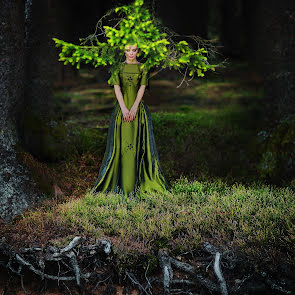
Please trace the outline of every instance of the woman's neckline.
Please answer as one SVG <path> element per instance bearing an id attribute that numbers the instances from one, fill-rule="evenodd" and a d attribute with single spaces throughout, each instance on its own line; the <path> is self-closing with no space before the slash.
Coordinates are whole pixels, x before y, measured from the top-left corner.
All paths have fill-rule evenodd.
<path id="1" fill-rule="evenodd" d="M 122 62 L 125 64 L 131 65 L 135 65 L 140 64 L 140 62 L 136 63 L 130 63 Z"/>

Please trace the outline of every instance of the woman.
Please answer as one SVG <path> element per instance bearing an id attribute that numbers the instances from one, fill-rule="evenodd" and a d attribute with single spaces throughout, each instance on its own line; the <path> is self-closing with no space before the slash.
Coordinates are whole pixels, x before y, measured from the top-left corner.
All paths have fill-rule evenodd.
<path id="1" fill-rule="evenodd" d="M 169 187 L 161 168 L 154 138 L 151 117 L 147 107 L 142 100 L 146 86 L 148 86 L 148 72 L 144 69 L 140 68 L 141 63 L 136 60 L 138 50 L 137 45 L 126 45 L 125 50 L 126 60 L 120 66 L 119 74 L 115 77 L 114 88 L 117 100 L 110 119 L 107 141 L 107 146 L 96 183 L 91 190 L 93 192 L 107 192 L 111 191 L 127 195 L 138 190 L 147 191 L 163 191 L 170 188 Z"/>

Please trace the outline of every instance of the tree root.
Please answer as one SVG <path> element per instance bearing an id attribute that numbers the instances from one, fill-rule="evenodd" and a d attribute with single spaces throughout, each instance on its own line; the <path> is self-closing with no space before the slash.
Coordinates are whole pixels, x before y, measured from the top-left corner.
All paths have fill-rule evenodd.
<path id="1" fill-rule="evenodd" d="M 45 249 L 37 247 L 27 248 L 22 248 L 16 253 L 9 249 L 4 250 L 8 253 L 9 260 L 6 267 L 10 273 L 4 290 L 2 294 L 8 293 L 12 272 L 20 277 L 21 288 L 25 294 L 29 294 L 24 285 L 24 275 L 23 270 L 31 272 L 40 278 L 43 282 L 47 280 L 52 280 L 63 284 L 67 292 L 71 295 L 71 289 L 64 283 L 71 282 L 78 288 L 80 294 L 84 294 L 84 288 L 87 283 L 91 284 L 90 294 L 94 293 L 98 286 L 112 279 L 113 266 L 106 262 L 111 260 L 115 254 L 112 251 L 112 244 L 107 240 L 102 240 L 90 245 L 83 245 L 84 239 L 80 237 L 75 237 L 65 248 L 59 248 L 51 246 Z M 147 274 L 149 263 L 144 274 L 141 274 L 140 279 L 136 278 L 135 274 L 130 271 L 125 271 L 126 276 L 132 284 L 138 288 L 141 294 L 152 295 L 152 291 L 154 284 L 161 284 L 165 294 L 199 294 L 201 289 L 204 288 L 212 294 L 219 294 L 223 295 L 232 294 L 245 294 L 249 291 L 243 283 L 253 277 L 253 274 L 246 276 L 241 280 L 235 280 L 240 282 L 239 285 L 227 286 L 225 278 L 222 272 L 222 268 L 226 268 L 228 273 L 237 266 L 237 258 L 233 253 L 227 252 L 223 252 L 209 243 L 204 243 L 202 250 L 206 254 L 199 258 L 199 262 L 198 266 L 192 265 L 186 262 L 181 261 L 182 257 L 178 256 L 177 259 L 171 257 L 166 249 L 160 249 L 157 256 L 159 265 L 161 270 L 161 278 L 157 277 L 148 277 Z M 260 277 L 271 290 L 285 294 L 292 294 L 292 292 L 287 290 L 271 279 L 265 272 L 260 272 Z M 101 267 L 103 266 L 110 266 L 111 271 L 107 274 L 108 270 Z M 210 269 L 210 279 L 206 275 Z M 211 278 L 216 276 L 216 283 Z M 147 281 L 142 284 L 142 280 Z"/>
<path id="2" fill-rule="evenodd" d="M 171 260 L 167 252 L 162 250 L 161 249 L 158 253 L 158 257 L 163 274 L 163 283 L 164 293 L 170 293 L 170 287 L 173 277 L 173 271 L 171 265 Z"/>

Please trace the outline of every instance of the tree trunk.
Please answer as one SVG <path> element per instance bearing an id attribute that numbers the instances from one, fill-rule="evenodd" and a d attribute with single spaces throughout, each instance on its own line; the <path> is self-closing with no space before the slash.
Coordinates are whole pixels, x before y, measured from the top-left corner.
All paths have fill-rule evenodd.
<path id="1" fill-rule="evenodd" d="M 18 158 L 18 149 L 19 135 L 17 125 L 17 120 L 22 111 L 23 105 L 24 90 L 23 86 L 24 76 L 24 0 L 1 0 L 0 20 L 1 24 L 0 29 L 1 46 L 0 55 L 0 75 L 1 79 L 0 86 L 0 160 L 0 216 L 4 221 L 8 221 L 15 216 L 21 213 L 27 208 L 33 204 L 37 197 L 38 193 L 35 183 L 31 179 L 30 174 L 26 167 Z"/>
<path id="2" fill-rule="evenodd" d="M 247 0 L 243 0 L 243 33 L 245 38 L 244 49 L 244 56 L 251 62 L 254 67 L 256 66 L 257 70 L 262 69 L 263 52 L 264 48 L 260 42 L 262 35 L 262 5 L 261 0 L 256 0 L 255 2 Z"/>
<path id="3" fill-rule="evenodd" d="M 289 114 L 295 114 L 295 63 L 295 1 L 291 1 L 263 0 L 263 26 L 262 43 L 264 47 L 265 60 L 264 64 L 265 108 L 265 117 L 273 122 Z"/>
<path id="4" fill-rule="evenodd" d="M 37 1 L 27 0 L 26 7 L 26 17 L 25 30 L 26 28 L 25 45 L 26 76 L 25 85 L 25 103 L 34 113 L 38 113 L 43 117 L 49 118 L 52 117 L 52 109 L 53 103 L 51 98 L 53 81 L 57 74 L 56 68 L 57 62 L 56 52 L 54 42 L 52 38 L 54 35 L 54 17 L 52 13 L 54 9 L 54 1 L 46 0 L 39 0 Z"/>
<path id="5" fill-rule="evenodd" d="M 54 103 L 52 94 L 54 81 L 61 69 L 58 60 L 58 51 L 52 38 L 57 37 L 56 28 L 56 24 L 57 12 L 59 7 L 58 0 L 39 0 L 37 1 L 27 0 L 26 4 L 25 27 L 26 34 L 25 41 L 25 105 L 23 115 L 19 120 L 19 124 L 21 131 L 22 144 L 26 150 L 39 160 L 51 162 L 60 160 L 65 155 L 66 139 L 66 127 L 56 122 L 54 111 Z"/>
<path id="6" fill-rule="evenodd" d="M 224 47 L 223 51 L 225 55 L 230 56 L 237 57 L 241 57 L 243 54 L 244 37 L 243 26 L 243 16 L 242 18 L 243 10 L 242 0 L 223 0 L 222 5 L 222 15 L 221 42 Z"/>

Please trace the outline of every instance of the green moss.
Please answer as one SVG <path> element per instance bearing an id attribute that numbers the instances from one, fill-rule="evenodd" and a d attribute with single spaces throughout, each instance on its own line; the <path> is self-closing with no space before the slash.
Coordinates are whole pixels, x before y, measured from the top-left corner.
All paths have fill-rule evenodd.
<path id="1" fill-rule="evenodd" d="M 173 183 L 171 192 L 149 194 L 144 192 L 141 199 L 134 196 L 126 199 L 115 193 L 93 195 L 88 192 L 81 200 L 72 200 L 58 207 L 58 214 L 67 226 L 83 228 L 87 233 L 90 225 L 95 228 L 100 229 L 108 235 L 116 235 L 118 245 L 129 245 L 135 242 L 144 244 L 146 249 L 151 254 L 157 253 L 160 248 L 167 248 L 171 251 L 192 250 L 210 237 L 219 237 L 219 243 L 235 245 L 247 248 L 254 247 L 258 251 L 267 245 L 274 247 L 282 247 L 293 248 L 292 244 L 294 233 L 293 220 L 295 204 L 295 192 L 288 188 L 277 188 L 273 186 L 268 186 L 258 182 L 250 186 L 246 186 L 236 183 L 231 185 L 224 183 L 220 180 L 203 182 L 197 181 L 190 182 L 185 177 Z M 124 249 L 122 259 L 131 261 L 133 250 L 125 257 L 126 253 Z M 134 263 L 139 260 L 134 253 Z"/>

